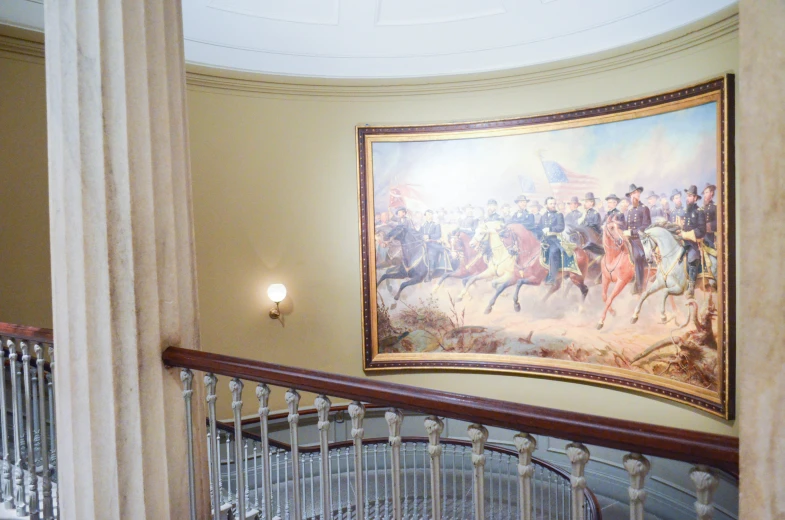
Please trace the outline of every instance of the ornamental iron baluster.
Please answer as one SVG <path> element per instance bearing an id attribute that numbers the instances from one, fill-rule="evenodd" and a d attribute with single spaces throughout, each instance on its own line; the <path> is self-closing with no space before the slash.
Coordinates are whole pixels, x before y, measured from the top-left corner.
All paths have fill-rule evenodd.
<path id="1" fill-rule="evenodd" d="M 535 438 L 528 434 L 523 433 L 519 433 L 515 435 L 513 440 L 519 455 L 518 465 L 517 469 L 519 478 L 519 502 L 520 516 L 521 520 L 532 520 L 534 511 L 533 502 L 533 478 L 535 466 L 532 462 L 532 455 L 536 448 L 537 444 Z"/>
<path id="2" fill-rule="evenodd" d="M 471 424 L 468 428 L 468 435 L 472 443 L 472 463 L 474 468 L 473 475 L 473 500 L 474 504 L 475 520 L 484 520 L 485 516 L 484 505 L 484 468 L 486 460 L 484 453 L 485 444 L 488 437 L 488 431 L 484 426 L 477 424 Z"/>
<path id="3" fill-rule="evenodd" d="M 294 389 L 288 389 L 284 397 L 288 407 L 288 419 L 290 434 L 292 464 L 293 492 L 293 510 L 295 519 L 301 520 L 302 516 L 300 480 L 298 424 L 299 424 L 299 415 L 298 410 L 300 398 L 300 394 Z"/>
<path id="4" fill-rule="evenodd" d="M 0 344 L 0 412 L 2 415 L 0 418 L 0 428 L 2 436 L 2 453 L 3 457 L 2 480 L 1 490 L 6 509 L 15 509 L 12 474 L 12 458 L 8 442 L 7 405 L 5 367 L 5 351 Z"/>
<path id="5" fill-rule="evenodd" d="M 364 433 L 363 422 L 365 411 L 364 405 L 358 401 L 354 401 L 349 405 L 348 410 L 352 423 L 351 435 L 354 443 L 355 492 L 356 512 L 356 516 L 357 520 L 364 520 L 365 516 L 364 506 L 365 500 L 365 495 L 363 483 L 363 469 L 362 456 L 363 452 L 362 445 L 362 441 Z"/>
<path id="6" fill-rule="evenodd" d="M 571 463 L 572 469 L 570 480 L 572 491 L 571 507 L 572 511 L 571 516 L 572 520 L 585 520 L 585 510 L 584 491 L 587 486 L 586 480 L 584 474 L 585 467 L 590 458 L 590 452 L 582 443 L 571 443 L 566 446 L 566 453 Z"/>
<path id="7" fill-rule="evenodd" d="M 631 453 L 623 456 L 623 464 L 630 476 L 630 485 L 628 489 L 630 501 L 630 520 L 644 520 L 644 505 L 648 492 L 644 489 L 645 479 L 650 470 L 651 466 L 650 461 L 640 454 L 635 453 Z"/>
<path id="8" fill-rule="evenodd" d="M 236 486 L 237 507 L 239 520 L 246 520 L 245 479 L 243 457 L 242 428 L 242 419 L 241 415 L 242 407 L 242 398 L 243 382 L 238 378 L 233 378 L 228 385 L 232 394 L 232 406 L 234 417 L 234 435 Z"/>
<path id="9" fill-rule="evenodd" d="M 256 395 L 259 402 L 259 407 L 258 412 L 260 419 L 260 430 L 262 446 L 262 483 L 263 497 L 262 504 L 263 520 L 270 520 L 272 517 L 272 496 L 271 473 L 271 463 L 268 434 L 269 436 L 268 418 L 270 410 L 269 405 L 270 388 L 266 384 L 258 383 L 256 390 Z M 277 486 L 280 488 L 280 481 Z"/>
<path id="10" fill-rule="evenodd" d="M 192 390 L 193 375 L 192 371 L 184 367 L 179 375 L 183 384 L 183 395 L 185 407 L 186 432 L 187 442 L 187 459 L 189 490 L 190 520 L 197 520 L 196 509 L 195 478 L 193 445 L 192 404 L 193 388 Z"/>
<path id="11" fill-rule="evenodd" d="M 713 496 L 719 484 L 718 474 L 715 470 L 704 465 L 697 465 L 691 469 L 689 475 L 696 488 L 696 499 L 695 506 L 698 520 L 712 520 L 714 511 Z"/>
<path id="12" fill-rule="evenodd" d="M 401 459 L 400 455 L 401 449 L 401 427 L 404 416 L 402 411 L 398 409 L 392 408 L 385 412 L 385 419 L 388 425 L 389 435 L 388 440 L 391 447 L 392 471 L 392 496 L 393 516 L 394 520 L 401 520 L 402 516 L 401 501 Z"/>
<path id="13" fill-rule="evenodd" d="M 315 400 L 315 404 L 318 414 L 318 427 L 320 438 L 321 468 L 321 476 L 320 482 L 321 492 L 322 518 L 325 519 L 332 516 L 331 493 L 331 473 L 330 464 L 329 441 L 328 437 L 330 425 L 329 418 L 329 414 L 331 402 L 327 396 L 323 395 L 318 395 Z M 311 478 L 313 481 L 313 474 Z"/>
<path id="14" fill-rule="evenodd" d="M 213 518 L 217 520 L 221 518 L 221 492 L 219 439 L 216 424 L 216 402 L 217 396 L 216 391 L 217 379 L 214 374 L 209 373 L 204 375 L 204 382 L 207 392 L 208 415 L 211 447 L 210 454 L 212 458 L 211 463 L 211 472 L 213 507 Z"/>
<path id="15" fill-rule="evenodd" d="M 431 489 L 432 501 L 432 516 L 433 520 L 441 520 L 441 487 L 442 483 L 441 472 L 441 462 L 442 446 L 440 443 L 440 436 L 444 429 L 444 423 L 439 417 L 433 416 L 428 416 L 424 422 L 425 427 L 429 440 L 428 452 L 430 457 Z"/>
<path id="16" fill-rule="evenodd" d="M 20 405 L 18 397 L 21 393 L 19 389 L 19 381 L 17 377 L 17 359 L 18 355 L 13 340 L 8 340 L 9 358 L 11 381 L 11 394 L 13 419 L 15 460 L 14 473 L 14 500 L 17 512 L 21 516 L 26 516 L 28 512 L 25 497 L 24 480 L 24 476 L 22 468 L 22 448 L 21 444 L 22 436 L 21 414 Z"/>
<path id="17" fill-rule="evenodd" d="M 42 469 L 42 488 L 43 514 L 44 520 L 51 520 L 54 516 L 54 510 L 52 498 L 52 489 L 50 471 L 49 440 L 47 435 L 46 418 L 46 402 L 45 398 L 46 394 L 45 363 L 42 345 L 37 343 L 34 348 L 36 356 L 36 365 L 38 384 L 38 420 L 40 432 L 40 442 Z"/>

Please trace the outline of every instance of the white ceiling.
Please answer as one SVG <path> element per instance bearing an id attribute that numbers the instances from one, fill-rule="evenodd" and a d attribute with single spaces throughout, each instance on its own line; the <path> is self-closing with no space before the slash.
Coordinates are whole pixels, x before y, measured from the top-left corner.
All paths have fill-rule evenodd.
<path id="1" fill-rule="evenodd" d="M 736 3 L 736 0 L 182 0 L 183 5 L 186 60 L 191 63 L 238 70 L 297 76 L 363 78 L 436 76 L 500 70 L 550 62 L 606 50 L 643 40 L 699 20 Z M 39 30 L 43 28 L 43 0 L 0 0 L 0 22 Z"/>

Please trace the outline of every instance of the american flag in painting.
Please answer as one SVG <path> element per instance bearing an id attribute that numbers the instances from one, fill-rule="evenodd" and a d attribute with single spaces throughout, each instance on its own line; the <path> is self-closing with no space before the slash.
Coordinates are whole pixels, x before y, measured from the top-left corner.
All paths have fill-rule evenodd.
<path id="1" fill-rule="evenodd" d="M 546 178 L 554 197 L 558 200 L 565 200 L 572 196 L 577 196 L 581 199 L 586 192 L 592 192 L 597 191 L 598 185 L 598 180 L 594 177 L 576 173 L 566 168 L 557 162 L 550 160 L 541 160 Z"/>

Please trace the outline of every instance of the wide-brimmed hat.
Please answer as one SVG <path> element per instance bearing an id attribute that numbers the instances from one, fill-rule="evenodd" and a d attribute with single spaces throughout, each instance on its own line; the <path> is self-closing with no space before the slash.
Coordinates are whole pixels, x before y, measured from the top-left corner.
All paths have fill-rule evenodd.
<path id="1" fill-rule="evenodd" d="M 647 199 L 652 198 L 659 198 L 659 195 L 658 195 L 652 190 L 648 193 L 647 198 Z"/>
<path id="2" fill-rule="evenodd" d="M 497 201 L 494 199 L 490 199 L 487 201 L 487 205 L 498 205 Z"/>
<path id="3" fill-rule="evenodd" d="M 637 191 L 638 192 L 642 193 L 644 189 L 642 186 L 639 187 L 634 184 L 630 184 L 629 191 L 624 195 L 629 198 L 631 194 Z"/>
<path id="4" fill-rule="evenodd" d="M 667 199 L 667 195 L 665 193 L 661 193 L 659 196 L 659 198 L 663 199 Z"/>
<path id="5" fill-rule="evenodd" d="M 529 200 L 525 195 L 521 194 L 522 195 L 518 195 L 514 200 L 515 203 L 522 202 L 528 202 Z"/>
<path id="6" fill-rule="evenodd" d="M 710 189 L 713 191 L 711 192 L 716 192 L 716 185 L 712 184 L 707 182 L 703 189 L 704 192 L 706 189 Z"/>
<path id="7" fill-rule="evenodd" d="M 674 197 L 678 195 L 679 197 L 681 194 L 681 192 L 677 189 L 673 189 L 672 194 L 671 192 L 670 200 L 673 201 Z"/>
<path id="8" fill-rule="evenodd" d="M 580 201 L 578 197 L 577 196 L 573 196 L 569 201 L 570 204 L 580 204 Z"/>
<path id="9" fill-rule="evenodd" d="M 398 212 L 403 211 L 406 213 L 408 212 L 407 208 L 404 206 L 400 206 L 393 209 L 393 214 L 396 215 L 397 215 Z"/>
<path id="10" fill-rule="evenodd" d="M 595 197 L 593 193 L 594 192 L 588 192 L 585 194 L 584 201 L 589 200 L 595 201 L 600 199 Z"/>
<path id="11" fill-rule="evenodd" d="M 614 200 L 618 203 L 621 199 L 618 197 L 613 193 L 612 193 L 606 197 L 605 200 Z"/>
<path id="12" fill-rule="evenodd" d="M 698 193 L 697 188 L 695 185 L 691 185 L 690 187 L 684 190 L 688 195 L 690 194 L 696 196 L 698 201 L 702 198 Z"/>
<path id="13" fill-rule="evenodd" d="M 540 203 L 536 200 L 534 199 L 530 199 L 532 200 L 529 200 L 527 205 L 533 205 L 537 207 L 541 207 Z"/>

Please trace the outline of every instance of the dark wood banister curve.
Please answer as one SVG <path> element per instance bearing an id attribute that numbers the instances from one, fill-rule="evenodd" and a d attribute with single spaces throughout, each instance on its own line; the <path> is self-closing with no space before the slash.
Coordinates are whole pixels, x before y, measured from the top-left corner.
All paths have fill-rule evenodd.
<path id="1" fill-rule="evenodd" d="M 176 347 L 169 347 L 163 352 L 162 359 L 166 366 L 186 368 L 320 394 L 399 408 L 518 431 L 548 436 L 626 451 L 715 467 L 738 476 L 739 454 L 739 441 L 733 437 L 655 425 L 453 393 L 412 386 L 286 366 Z"/>
<path id="2" fill-rule="evenodd" d="M 5 337 L 12 337 L 18 339 L 35 342 L 50 344 L 54 342 L 53 330 L 46 328 L 39 328 L 8 323 L 0 322 L 0 336 Z"/>

